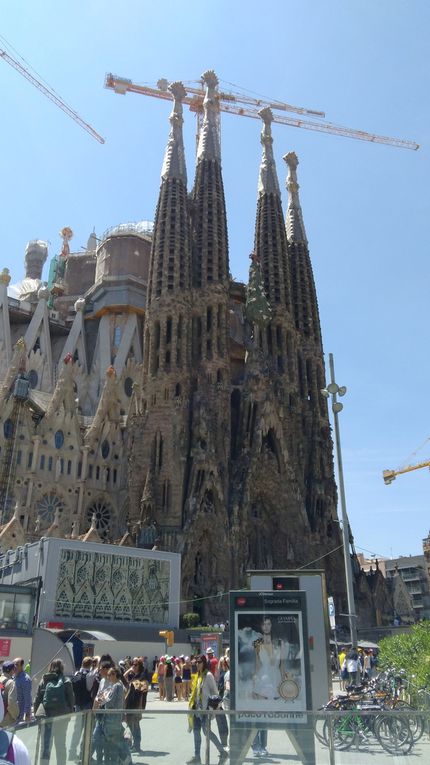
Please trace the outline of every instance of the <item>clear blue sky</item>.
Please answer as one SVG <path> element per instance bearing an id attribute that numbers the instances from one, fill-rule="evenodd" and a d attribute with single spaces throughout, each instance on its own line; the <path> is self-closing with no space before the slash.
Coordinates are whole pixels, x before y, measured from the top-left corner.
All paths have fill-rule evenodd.
<path id="1" fill-rule="evenodd" d="M 205 69 L 214 67 L 220 79 L 269 97 L 324 111 L 330 121 L 380 134 L 416 140 L 422 147 L 414 152 L 274 125 L 275 150 L 282 189 L 286 180 L 282 155 L 292 149 L 298 154 L 302 204 L 317 285 L 325 351 L 334 353 L 338 383 L 348 385 L 341 421 L 348 510 L 358 550 L 389 556 L 421 553 L 421 541 L 430 528 L 430 477 L 426 469 L 402 476 L 388 488 L 383 485 L 381 469 L 402 465 L 410 454 L 430 436 L 428 321 L 430 215 L 429 211 L 430 81 L 430 6 L 427 0 L 265 0 L 137 1 L 65 0 L 1 0 L 1 33 L 54 89 L 107 139 L 105 146 L 97 143 L 7 64 L 0 60 L 1 112 L 1 267 L 9 265 L 15 282 L 22 277 L 24 245 L 32 238 L 50 240 L 50 257 L 59 251 L 59 230 L 67 224 L 74 230 L 73 249 L 83 248 L 94 225 L 98 234 L 116 223 L 153 218 L 168 126 L 169 104 L 137 95 L 118 96 L 102 87 L 108 70 L 139 82 L 155 83 L 158 78 L 196 80 Z M 254 229 L 258 170 L 260 158 L 259 121 L 225 115 L 222 124 L 223 171 L 228 209 L 231 268 L 234 277 L 246 280 Z M 186 111 L 185 135 L 190 186 L 193 178 L 194 117 Z M 430 458 L 430 442 L 410 460 Z"/>

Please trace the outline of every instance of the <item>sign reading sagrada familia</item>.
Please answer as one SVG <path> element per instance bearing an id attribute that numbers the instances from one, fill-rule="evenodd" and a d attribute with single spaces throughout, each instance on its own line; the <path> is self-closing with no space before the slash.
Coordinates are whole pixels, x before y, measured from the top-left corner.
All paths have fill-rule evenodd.
<path id="1" fill-rule="evenodd" d="M 106 542 L 182 553 L 182 611 L 198 610 L 203 620 L 225 618 L 225 602 L 218 596 L 245 583 L 247 569 L 324 568 L 338 612 L 347 612 L 327 401 L 319 394 L 326 382 L 316 293 L 298 190 L 296 155 L 287 154 L 289 200 L 285 219 L 272 148 L 270 108 L 262 110 L 262 158 L 259 172 L 255 240 L 247 286 L 234 280 L 229 273 L 227 218 L 222 179 L 216 75 L 209 71 L 203 76 L 206 92 L 192 191 L 188 191 L 182 132 L 184 87 L 178 81 L 170 86 L 173 105 L 154 224 L 125 224 L 108 230 L 99 241 L 91 234 L 84 254 L 70 251 L 71 229 L 63 229 L 62 253 L 52 260 L 48 285 L 40 281 L 48 247 L 44 241 L 30 241 L 26 249 L 26 278 L 13 286 L 7 268 L 0 275 L 0 508 L 2 513 L 0 543 L 3 550 L 46 536 Z"/>

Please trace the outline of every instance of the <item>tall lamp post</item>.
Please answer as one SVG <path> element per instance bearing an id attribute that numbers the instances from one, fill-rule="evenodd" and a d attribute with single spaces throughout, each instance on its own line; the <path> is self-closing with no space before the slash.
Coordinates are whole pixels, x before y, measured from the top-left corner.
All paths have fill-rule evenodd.
<path id="1" fill-rule="evenodd" d="M 344 480 L 338 416 L 339 412 L 343 410 L 343 404 L 337 401 L 337 396 L 344 396 L 347 390 L 345 386 L 338 386 L 335 379 L 333 354 L 329 353 L 330 379 L 330 383 L 325 389 L 321 390 L 321 394 L 327 399 L 331 397 L 334 420 L 334 428 L 335 436 L 339 486 L 342 520 L 342 527 L 345 573 L 347 590 L 348 612 L 351 642 L 353 646 L 357 646 L 357 619 L 355 608 L 351 559 L 349 548 L 349 524 L 346 507 Z"/>

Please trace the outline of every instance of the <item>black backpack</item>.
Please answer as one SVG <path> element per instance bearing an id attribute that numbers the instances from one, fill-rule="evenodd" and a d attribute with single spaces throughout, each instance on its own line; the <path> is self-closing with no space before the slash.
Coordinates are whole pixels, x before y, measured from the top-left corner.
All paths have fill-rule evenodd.
<path id="1" fill-rule="evenodd" d="M 74 694 L 75 702 L 76 706 L 82 707 L 91 703 L 92 699 L 91 692 L 87 690 L 86 682 L 86 678 L 89 672 L 85 670 L 79 670 L 71 679 Z"/>

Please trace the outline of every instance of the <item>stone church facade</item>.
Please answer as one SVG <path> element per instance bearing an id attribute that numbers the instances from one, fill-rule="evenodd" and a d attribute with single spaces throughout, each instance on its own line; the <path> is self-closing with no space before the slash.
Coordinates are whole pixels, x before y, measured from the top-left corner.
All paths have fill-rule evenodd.
<path id="1" fill-rule="evenodd" d="M 263 110 L 254 251 L 251 257 L 248 285 L 233 280 L 229 268 L 227 214 L 223 188 L 216 75 L 209 71 L 204 75 L 206 94 L 192 189 L 188 189 L 182 133 L 182 83 L 170 85 L 173 107 L 154 224 L 125 224 L 109 230 L 99 240 L 93 233 L 83 254 L 70 251 L 71 229 L 62 229 L 62 253 L 51 262 L 48 286 L 40 280 L 48 246 L 42 241 L 29 242 L 26 251 L 26 278 L 13 287 L 7 267 L 0 275 L 0 543 L 4 549 L 45 536 L 81 538 L 180 552 L 182 557 L 182 611 L 198 610 L 205 621 L 226 619 L 226 601 L 222 594 L 245 583 L 247 569 L 323 568 L 339 614 L 347 610 L 327 402 L 319 392 L 326 384 L 317 298 L 299 195 L 296 155 L 286 154 L 288 205 L 284 216 L 272 145 L 270 109 Z"/>

